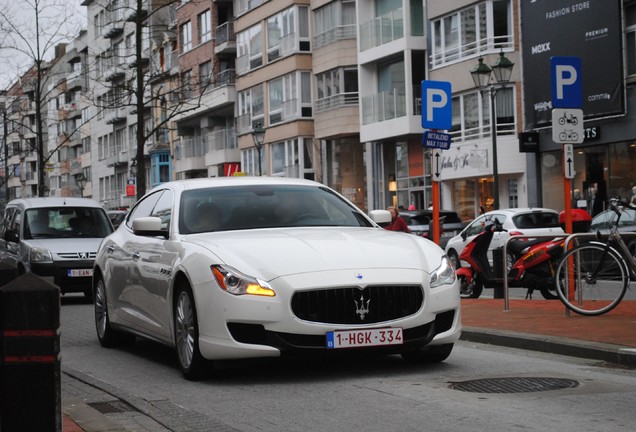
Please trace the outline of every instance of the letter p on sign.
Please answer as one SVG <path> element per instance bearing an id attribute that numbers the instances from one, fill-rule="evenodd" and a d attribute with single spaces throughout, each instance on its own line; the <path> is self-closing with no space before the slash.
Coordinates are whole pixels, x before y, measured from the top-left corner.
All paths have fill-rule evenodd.
<path id="1" fill-rule="evenodd" d="M 421 82 L 422 98 L 422 127 L 426 129 L 432 129 L 447 130 L 452 128 L 452 101 L 451 82 L 425 80 Z"/>
<path id="2" fill-rule="evenodd" d="M 552 91 L 552 108 L 581 108 L 583 103 L 582 88 L 581 65 L 580 57 L 552 57 L 550 61 L 551 65 Z"/>

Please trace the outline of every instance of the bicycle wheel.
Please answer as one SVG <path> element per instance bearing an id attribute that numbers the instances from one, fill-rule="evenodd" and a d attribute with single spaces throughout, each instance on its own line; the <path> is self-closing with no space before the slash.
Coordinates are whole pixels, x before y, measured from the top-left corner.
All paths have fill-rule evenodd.
<path id="1" fill-rule="evenodd" d="M 586 244 L 568 251 L 561 260 L 557 268 L 556 291 L 562 302 L 571 310 L 579 314 L 591 316 L 600 315 L 610 311 L 622 300 L 628 286 L 629 277 L 626 265 L 621 256 L 613 249 L 605 249 L 605 245 L 597 244 Z M 569 295 L 571 287 L 573 291 L 571 296 Z"/>

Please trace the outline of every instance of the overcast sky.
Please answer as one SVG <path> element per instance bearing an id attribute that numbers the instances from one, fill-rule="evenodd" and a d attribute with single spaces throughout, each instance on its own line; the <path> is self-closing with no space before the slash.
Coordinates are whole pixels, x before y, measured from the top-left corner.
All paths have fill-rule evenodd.
<path id="1" fill-rule="evenodd" d="M 35 57 L 36 47 L 35 29 L 36 17 L 34 5 L 38 5 L 41 12 L 39 16 L 40 28 L 40 52 L 45 60 L 49 60 L 53 57 L 54 46 L 63 41 L 70 42 L 79 32 L 80 28 L 86 28 L 86 7 L 79 5 L 84 0 L 0 0 L 0 90 L 6 89 L 16 80 L 18 76 L 32 65 Z M 19 46 L 24 50 L 33 52 L 28 55 L 7 47 L 10 46 Z M 18 32 L 7 29 L 17 28 Z M 7 17 L 12 19 L 7 23 Z"/>

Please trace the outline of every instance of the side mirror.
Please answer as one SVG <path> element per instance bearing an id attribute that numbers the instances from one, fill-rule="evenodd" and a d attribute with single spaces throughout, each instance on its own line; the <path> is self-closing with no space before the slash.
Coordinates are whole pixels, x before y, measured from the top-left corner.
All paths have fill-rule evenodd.
<path id="1" fill-rule="evenodd" d="M 147 236 L 160 236 L 168 238 L 168 232 L 161 229 L 161 219 L 158 217 L 142 217 L 132 220 L 132 227 L 133 231 L 136 235 Z"/>
<path id="2" fill-rule="evenodd" d="M 13 230 L 7 230 L 5 233 L 4 239 L 9 242 L 13 242 L 15 243 L 19 242 L 19 236 L 17 232 Z"/>
<path id="3" fill-rule="evenodd" d="M 462 231 L 460 235 L 461 235 L 462 240 L 464 240 L 465 241 L 467 237 L 467 235 L 466 231 Z"/>
<path id="4" fill-rule="evenodd" d="M 387 225 L 391 222 L 392 218 L 391 217 L 391 213 L 387 210 L 372 210 L 369 212 L 369 216 L 374 222 L 383 227 Z"/>

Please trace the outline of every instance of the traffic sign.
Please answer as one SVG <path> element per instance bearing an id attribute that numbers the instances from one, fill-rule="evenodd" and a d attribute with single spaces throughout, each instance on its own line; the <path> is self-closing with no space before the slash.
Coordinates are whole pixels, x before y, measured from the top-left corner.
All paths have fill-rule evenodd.
<path id="1" fill-rule="evenodd" d="M 451 83 L 442 81 L 425 80 L 421 82 L 422 104 L 422 127 L 426 129 L 448 130 L 452 128 L 452 100 Z"/>
<path id="2" fill-rule="evenodd" d="M 440 181 L 441 179 L 442 160 L 441 149 L 433 149 L 431 157 L 431 169 L 432 177 L 433 181 Z"/>
<path id="3" fill-rule="evenodd" d="M 569 109 L 557 108 L 552 110 L 552 138 L 555 143 L 582 143 L 584 139 L 583 110 L 579 109 Z"/>
<path id="4" fill-rule="evenodd" d="M 423 134 L 422 143 L 423 147 L 428 148 L 434 148 L 448 150 L 450 147 L 451 142 L 451 138 L 450 134 L 433 131 L 425 131 Z"/>
<path id="5" fill-rule="evenodd" d="M 574 167 L 573 144 L 564 144 L 563 147 L 564 174 L 565 178 L 570 179 L 574 178 L 576 174 Z"/>
<path id="6" fill-rule="evenodd" d="M 583 104 L 583 99 L 581 69 L 581 61 L 579 57 L 554 57 L 550 58 L 551 74 L 552 108 L 581 108 Z"/>

